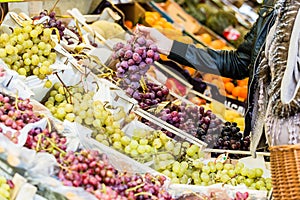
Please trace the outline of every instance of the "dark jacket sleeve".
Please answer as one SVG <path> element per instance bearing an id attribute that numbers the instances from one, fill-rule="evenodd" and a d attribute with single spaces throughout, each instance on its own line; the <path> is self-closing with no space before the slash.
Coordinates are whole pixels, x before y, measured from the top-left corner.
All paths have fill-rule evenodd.
<path id="1" fill-rule="evenodd" d="M 179 63 L 193 67 L 198 70 L 209 73 L 220 75 L 231 78 L 238 79 L 242 79 L 249 76 L 249 72 L 248 67 L 251 61 L 251 51 L 253 44 L 253 34 L 250 33 L 254 31 L 252 29 L 245 37 L 244 42 L 235 50 L 221 50 L 217 51 L 209 48 L 198 48 L 193 45 L 189 45 L 174 41 L 170 54 L 168 57 L 173 60 Z"/>

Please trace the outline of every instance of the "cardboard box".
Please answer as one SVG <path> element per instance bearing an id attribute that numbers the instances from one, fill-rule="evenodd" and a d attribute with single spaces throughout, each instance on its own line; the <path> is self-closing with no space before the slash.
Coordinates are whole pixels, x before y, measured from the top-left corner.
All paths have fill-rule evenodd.
<path id="1" fill-rule="evenodd" d="M 140 4 L 135 2 L 136 3 L 124 4 L 119 4 L 115 6 L 120 9 L 124 14 L 125 16 L 125 20 L 129 20 L 133 22 L 133 24 L 135 24 L 139 22 L 144 18 L 144 14 L 146 11 Z"/>

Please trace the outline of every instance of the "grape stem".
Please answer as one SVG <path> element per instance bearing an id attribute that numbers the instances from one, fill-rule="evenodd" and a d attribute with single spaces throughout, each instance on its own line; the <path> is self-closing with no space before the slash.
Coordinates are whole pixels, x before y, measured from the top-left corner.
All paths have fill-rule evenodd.
<path id="1" fill-rule="evenodd" d="M 66 94 L 68 93 L 70 98 L 70 102 L 67 103 L 73 104 L 72 101 L 72 95 L 70 91 L 69 91 L 67 87 L 63 81 L 59 76 L 57 72 L 54 72 L 54 73 L 62 84 L 65 91 L 65 94 L 64 94 L 66 98 L 67 101 L 69 101 Z"/>
<path id="2" fill-rule="evenodd" d="M 129 188 L 125 191 L 128 192 L 133 191 L 139 188 L 144 186 L 146 184 L 144 183 L 141 184 L 131 188 Z"/>
<path id="3" fill-rule="evenodd" d="M 54 148 L 60 152 L 61 153 L 65 154 L 66 152 L 58 147 L 57 145 L 53 143 L 53 141 L 49 138 L 47 137 L 46 139 L 53 147 Z"/>

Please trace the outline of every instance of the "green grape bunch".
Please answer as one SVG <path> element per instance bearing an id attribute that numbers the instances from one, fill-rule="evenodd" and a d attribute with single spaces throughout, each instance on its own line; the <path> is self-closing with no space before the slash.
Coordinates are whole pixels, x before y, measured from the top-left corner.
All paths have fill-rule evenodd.
<path id="1" fill-rule="evenodd" d="M 41 79 L 45 79 L 48 75 L 52 74 L 52 69 L 50 66 L 55 62 L 56 58 L 56 53 L 54 49 L 55 45 L 55 42 L 51 40 L 52 29 L 48 28 L 44 28 L 43 25 L 32 25 L 30 21 L 25 21 L 22 23 L 22 27 L 17 26 L 13 28 L 12 34 L 4 33 L 0 35 L 0 57 L 7 65 L 11 69 L 15 71 L 20 75 L 27 76 L 35 75 Z"/>

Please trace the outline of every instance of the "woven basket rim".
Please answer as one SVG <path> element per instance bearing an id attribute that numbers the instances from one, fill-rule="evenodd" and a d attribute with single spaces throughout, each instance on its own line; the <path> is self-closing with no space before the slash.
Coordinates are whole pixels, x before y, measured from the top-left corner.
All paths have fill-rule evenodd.
<path id="1" fill-rule="evenodd" d="M 299 149 L 300 151 L 300 143 L 298 144 L 290 145 L 286 145 L 270 146 L 269 149 L 271 151 L 277 151 L 292 150 L 297 150 Z"/>

